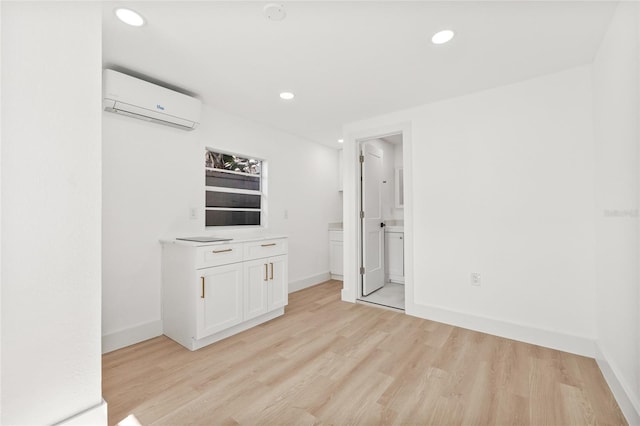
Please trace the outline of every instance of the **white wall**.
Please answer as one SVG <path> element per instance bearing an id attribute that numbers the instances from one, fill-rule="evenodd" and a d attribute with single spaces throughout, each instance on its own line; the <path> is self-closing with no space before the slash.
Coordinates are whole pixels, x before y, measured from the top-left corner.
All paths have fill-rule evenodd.
<path id="1" fill-rule="evenodd" d="M 345 154 L 353 148 L 357 135 L 398 123 L 409 123 L 411 138 L 404 140 L 404 156 L 409 193 L 405 213 L 414 218 L 412 223 L 405 223 L 405 232 L 412 234 L 413 264 L 413 282 L 408 282 L 407 291 L 414 293 L 407 301 L 407 313 L 575 352 L 593 354 L 595 327 L 593 145 L 590 67 L 586 66 L 547 76 L 346 125 Z M 356 274 L 345 271 L 345 300 L 355 297 Z M 345 215 L 356 204 L 356 193 L 346 190 L 353 182 L 345 182 Z M 471 287 L 469 272 L 479 272 L 483 278 L 481 288 Z M 357 236 L 345 220 L 345 239 Z M 346 240 L 347 256 L 356 256 L 348 248 Z"/>
<path id="2" fill-rule="evenodd" d="M 0 243 L 0 422 L 2 418 L 2 382 L 1 378 L 2 370 L 2 319 L 2 275 L 2 244 Z M 3 119 L 2 112 L 2 69 L 3 71 L 2 60 L 3 56 L 2 53 L 2 32 L 0 27 L 0 166 L 2 163 L 2 123 Z M 2 174 L 0 168 L 0 241 L 3 241 L 2 226 Z M 2 6 L 0 3 L 0 25 L 2 21 Z"/>
<path id="3" fill-rule="evenodd" d="M 395 168 L 402 168 L 403 166 L 403 146 L 401 143 L 399 144 L 394 145 L 394 153 L 395 165 L 394 163 Z"/>
<path id="4" fill-rule="evenodd" d="M 100 303 L 101 247 L 100 225 L 101 209 L 101 114 L 101 5 L 93 2 L 70 3 L 56 2 L 2 2 L 2 260 L 2 424 L 53 424 L 95 407 L 98 414 L 91 421 L 106 424 L 106 414 L 101 397 Z"/>
<path id="5" fill-rule="evenodd" d="M 267 159 L 269 167 L 267 208 L 269 215 L 267 233 L 289 235 L 289 269 L 290 291 L 320 282 L 329 278 L 328 223 L 341 221 L 340 196 L 337 190 L 338 162 L 337 151 L 249 121 L 205 107 L 201 126 L 193 132 L 187 132 L 103 112 L 103 333 L 105 337 L 103 350 L 108 351 L 161 333 L 160 290 L 160 238 L 203 234 L 236 235 L 247 231 L 239 230 L 204 230 L 204 148 L 208 147 Z M 198 220 L 190 220 L 189 211 L 192 207 L 198 210 Z M 283 218 L 287 210 L 288 219 Z"/>
<path id="6" fill-rule="evenodd" d="M 594 62 L 594 87 L 596 159 L 596 241 L 597 253 L 596 310 L 599 362 L 630 423 L 640 425 L 640 315 L 640 297 L 638 267 L 639 256 L 638 247 L 638 165 L 638 146 L 640 135 L 638 129 L 640 68 L 639 63 L 639 4 L 632 2 L 622 2 L 618 8 Z"/>

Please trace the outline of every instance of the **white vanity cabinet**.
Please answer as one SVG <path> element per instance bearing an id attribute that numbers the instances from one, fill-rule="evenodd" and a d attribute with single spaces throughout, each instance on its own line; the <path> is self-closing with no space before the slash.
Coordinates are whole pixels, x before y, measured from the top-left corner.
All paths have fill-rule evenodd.
<path id="1" fill-rule="evenodd" d="M 162 299 L 163 333 L 192 351 L 284 314 L 284 307 L 288 302 L 288 243 L 285 237 L 272 237 L 220 243 L 200 243 L 176 241 L 162 241 Z"/>
<path id="2" fill-rule="evenodd" d="M 404 283 L 404 232 L 385 232 L 385 256 L 387 280 L 391 282 Z"/>
<path id="3" fill-rule="evenodd" d="M 343 230 L 329 230 L 329 241 L 330 273 L 332 279 L 343 280 Z"/>

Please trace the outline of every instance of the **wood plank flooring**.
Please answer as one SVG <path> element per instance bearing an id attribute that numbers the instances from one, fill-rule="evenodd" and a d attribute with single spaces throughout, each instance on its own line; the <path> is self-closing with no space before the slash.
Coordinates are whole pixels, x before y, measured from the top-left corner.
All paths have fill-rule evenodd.
<path id="1" fill-rule="evenodd" d="M 388 310 L 340 301 L 341 281 L 331 281 L 292 294 L 284 316 L 192 353 L 164 336 L 103 355 L 103 395 L 108 404 L 109 424 L 115 424 L 133 413 L 142 425 L 234 424 L 338 424 L 505 425 L 625 425 L 625 420 L 594 360 L 587 358 L 416 318 Z"/>

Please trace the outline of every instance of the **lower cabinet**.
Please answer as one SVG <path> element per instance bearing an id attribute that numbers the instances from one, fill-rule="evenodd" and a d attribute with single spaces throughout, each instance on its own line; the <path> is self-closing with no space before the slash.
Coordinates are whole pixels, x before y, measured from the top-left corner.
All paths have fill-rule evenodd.
<path id="1" fill-rule="evenodd" d="M 197 304 L 197 317 L 196 338 L 200 339 L 238 324 L 243 321 L 243 272 L 242 263 L 227 265 L 200 270 L 200 299 Z"/>
<path id="2" fill-rule="evenodd" d="M 269 259 L 270 271 L 270 281 L 268 297 L 268 311 L 272 311 L 283 307 L 288 304 L 288 256 L 278 256 Z"/>
<path id="3" fill-rule="evenodd" d="M 343 279 L 343 231 L 329 231 L 329 244 L 330 270 L 331 278 L 341 280 Z"/>
<path id="4" fill-rule="evenodd" d="M 251 319 L 278 308 L 285 306 L 288 302 L 287 275 L 287 256 L 276 256 L 278 257 L 259 259 L 245 262 L 244 265 L 244 315 L 245 320 Z"/>
<path id="5" fill-rule="evenodd" d="M 387 280 L 393 282 L 404 283 L 404 233 L 400 232 L 385 232 L 385 255 Z"/>
<path id="6" fill-rule="evenodd" d="M 284 307 L 288 302 L 288 259 L 286 238 L 252 241 L 222 245 L 201 246 L 168 242 L 163 245 L 162 273 L 163 293 L 163 333 L 192 351 L 284 314 Z"/>

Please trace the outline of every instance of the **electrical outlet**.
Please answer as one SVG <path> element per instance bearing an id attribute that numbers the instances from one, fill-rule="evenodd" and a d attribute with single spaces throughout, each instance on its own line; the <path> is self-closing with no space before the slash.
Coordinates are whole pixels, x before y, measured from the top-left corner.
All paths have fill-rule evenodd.
<path id="1" fill-rule="evenodd" d="M 472 286 L 478 286 L 478 288 L 481 284 L 481 277 L 480 273 L 473 272 L 471 273 L 470 274 L 470 282 Z"/>
<path id="2" fill-rule="evenodd" d="M 196 208 L 190 208 L 189 211 L 189 216 L 191 220 L 195 220 L 197 219 L 197 215 L 198 209 Z"/>
<path id="3" fill-rule="evenodd" d="M 288 219 L 288 211 L 286 208 L 284 211 L 284 219 Z"/>

